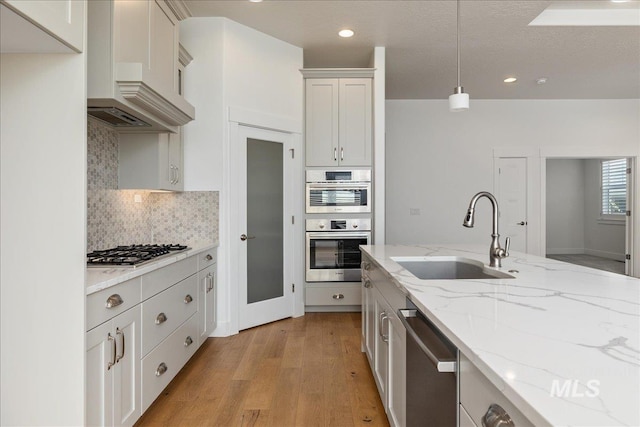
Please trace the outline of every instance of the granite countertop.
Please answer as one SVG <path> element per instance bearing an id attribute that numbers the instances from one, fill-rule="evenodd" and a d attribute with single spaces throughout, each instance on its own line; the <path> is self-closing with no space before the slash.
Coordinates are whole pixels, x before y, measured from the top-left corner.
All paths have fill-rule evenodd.
<path id="1" fill-rule="evenodd" d="M 516 252 L 503 260 L 501 271 L 517 270 L 514 279 L 447 280 L 420 280 L 393 261 L 391 257 L 414 256 L 458 256 L 477 260 L 489 264 L 488 245 L 395 246 L 391 245 L 370 245 L 361 247 L 442 331 L 534 425 L 640 426 L 640 279 L 615 274 Z M 567 382 L 571 382 L 571 389 L 559 390 Z"/>
<path id="2" fill-rule="evenodd" d="M 86 289 L 86 296 L 150 272 L 189 257 L 211 249 L 218 246 L 218 242 L 203 242 L 205 243 L 194 244 L 189 250 L 170 256 L 164 257 L 158 261 L 149 263 L 142 266 L 133 268 L 113 267 L 103 268 L 95 267 L 87 268 L 85 277 Z"/>

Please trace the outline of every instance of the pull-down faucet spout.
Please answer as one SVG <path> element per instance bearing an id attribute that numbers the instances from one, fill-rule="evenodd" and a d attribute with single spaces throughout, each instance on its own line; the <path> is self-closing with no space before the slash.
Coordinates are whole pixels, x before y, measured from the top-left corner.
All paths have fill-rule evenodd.
<path id="1" fill-rule="evenodd" d="M 499 210 L 497 201 L 491 193 L 483 191 L 478 193 L 472 197 L 464 220 L 463 221 L 463 226 L 473 229 L 475 216 L 475 207 L 477 202 L 480 198 L 485 197 L 489 199 L 492 205 L 493 215 L 493 221 L 492 240 L 490 248 L 490 267 L 501 267 L 501 259 L 509 256 L 510 238 L 507 238 L 505 244 L 505 249 L 501 248 L 499 243 L 498 220 L 498 216 Z"/>

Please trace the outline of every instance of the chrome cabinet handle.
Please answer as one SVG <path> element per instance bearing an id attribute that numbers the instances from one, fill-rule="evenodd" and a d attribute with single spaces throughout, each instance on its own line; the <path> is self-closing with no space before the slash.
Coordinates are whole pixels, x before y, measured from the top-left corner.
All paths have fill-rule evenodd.
<path id="1" fill-rule="evenodd" d="M 175 184 L 175 173 L 174 169 L 176 167 L 172 164 L 170 164 L 170 184 Z"/>
<path id="2" fill-rule="evenodd" d="M 178 184 L 180 181 L 180 170 L 179 166 L 175 166 L 175 180 L 174 184 Z"/>
<path id="3" fill-rule="evenodd" d="M 155 324 L 158 325 L 159 325 L 167 321 L 168 319 L 165 313 L 161 312 L 162 313 L 158 314 L 155 320 Z"/>
<path id="4" fill-rule="evenodd" d="M 344 299 L 344 295 L 342 294 L 334 294 L 333 297 L 333 299 L 338 300 Z"/>
<path id="5" fill-rule="evenodd" d="M 107 299 L 106 304 L 106 308 L 111 309 L 109 308 L 114 308 L 122 304 L 124 301 L 119 294 L 113 294 Z"/>
<path id="6" fill-rule="evenodd" d="M 189 336 L 187 336 L 184 342 L 184 346 L 186 347 L 190 346 L 193 342 L 193 339 Z"/>
<path id="7" fill-rule="evenodd" d="M 125 352 L 125 339 L 124 332 L 118 328 L 116 328 L 116 339 L 119 335 L 121 338 L 121 352 L 119 355 L 117 354 L 115 359 L 115 363 L 117 363 L 122 359 L 124 358 Z M 116 351 L 117 349 L 117 340 L 116 342 Z"/>
<path id="8" fill-rule="evenodd" d="M 363 261 L 361 264 L 361 268 L 366 271 L 369 271 L 370 269 L 370 263 L 368 262 Z"/>
<path id="9" fill-rule="evenodd" d="M 500 405 L 496 404 L 491 404 L 486 412 L 482 418 L 482 427 L 515 427 L 515 424 L 511 418 L 508 414 Z"/>
<path id="10" fill-rule="evenodd" d="M 334 161 L 337 161 L 337 148 L 334 148 Z"/>
<path id="11" fill-rule="evenodd" d="M 116 344 L 115 339 L 109 332 L 107 340 L 112 342 L 112 356 L 111 361 L 109 361 L 107 366 L 107 370 L 110 370 L 116 363 Z"/>
<path id="12" fill-rule="evenodd" d="M 214 284 L 213 276 L 212 273 L 208 273 L 206 277 L 205 276 L 206 282 L 206 291 L 207 293 L 213 290 Z"/>
<path id="13" fill-rule="evenodd" d="M 160 363 L 155 372 L 155 375 L 159 377 L 160 376 L 164 374 L 168 369 L 167 365 L 163 362 L 161 363 Z"/>
<path id="14" fill-rule="evenodd" d="M 372 287 L 371 282 L 369 279 L 365 279 L 363 285 L 366 288 L 370 288 Z"/>
<path id="15" fill-rule="evenodd" d="M 205 260 L 210 261 L 214 260 L 213 259 L 212 255 L 211 254 L 207 254 L 205 257 Z"/>
<path id="16" fill-rule="evenodd" d="M 387 343 L 389 340 L 388 330 L 386 334 L 384 332 L 384 324 L 386 320 L 387 322 L 387 326 L 388 324 L 389 317 L 386 312 L 383 312 L 383 315 L 381 319 L 380 335 L 383 342 Z"/>
<path id="17" fill-rule="evenodd" d="M 341 152 L 341 161 L 344 161 L 344 149 L 342 146 L 340 150 Z"/>
<path id="18" fill-rule="evenodd" d="M 188 294 L 187 294 L 184 299 L 184 303 L 187 304 L 191 303 L 193 300 L 192 296 Z"/>

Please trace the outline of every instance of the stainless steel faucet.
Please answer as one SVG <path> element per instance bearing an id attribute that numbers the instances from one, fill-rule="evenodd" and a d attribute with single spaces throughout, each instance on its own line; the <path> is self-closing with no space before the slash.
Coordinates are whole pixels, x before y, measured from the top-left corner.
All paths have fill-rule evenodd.
<path id="1" fill-rule="evenodd" d="M 490 267 L 501 267 L 501 259 L 505 258 L 509 256 L 510 238 L 506 237 L 505 248 L 500 248 L 498 228 L 498 203 L 494 196 L 491 193 L 482 191 L 474 195 L 470 202 L 466 216 L 463 222 L 463 226 L 470 228 L 474 226 L 475 207 L 478 200 L 483 197 L 488 198 L 492 204 L 493 212 L 493 223 L 492 240 L 489 253 L 490 257 Z"/>

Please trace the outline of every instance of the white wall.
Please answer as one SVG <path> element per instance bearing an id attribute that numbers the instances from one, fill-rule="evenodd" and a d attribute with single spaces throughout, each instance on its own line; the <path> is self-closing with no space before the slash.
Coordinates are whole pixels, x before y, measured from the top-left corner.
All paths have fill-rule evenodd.
<path id="1" fill-rule="evenodd" d="M 546 230 L 546 254 L 580 254 L 585 252 L 585 161 L 578 159 L 551 159 L 547 161 L 546 190 L 547 207 L 546 212 L 547 225 Z"/>
<path id="2" fill-rule="evenodd" d="M 584 160 L 585 166 L 585 222 L 584 226 L 585 246 L 585 253 L 623 261 L 625 253 L 625 221 L 618 222 L 604 221 L 600 220 L 601 202 L 600 173 L 601 165 L 600 160 L 595 159 Z"/>
<path id="3" fill-rule="evenodd" d="M 84 425 L 84 318 L 85 294 L 84 290 L 86 201 L 86 85 L 85 56 L 80 54 L 1 54 L 0 62 L 1 244 L 0 254 L 1 272 L 1 360 L 0 365 L 1 393 L 0 424 L 5 425 Z"/>
<path id="4" fill-rule="evenodd" d="M 237 332 L 237 283 L 230 283 L 235 277 L 237 259 L 234 249 L 237 237 L 231 226 L 231 218 L 238 215 L 234 202 L 236 179 L 236 171 L 232 164 L 233 138 L 230 134 L 234 128 L 230 120 L 230 113 L 257 118 L 261 127 L 272 127 L 266 122 L 275 117 L 299 135 L 302 131 L 303 103 L 303 79 L 299 70 L 303 65 L 302 49 L 291 45 L 232 21 L 222 18 L 191 18 L 181 23 L 181 42 L 194 58 L 185 71 L 185 97 L 196 107 L 196 120 L 185 126 L 185 190 L 220 190 L 220 235 L 218 283 L 218 326 L 213 335 L 222 336 Z M 303 150 L 301 145 L 298 151 L 297 162 L 304 162 Z M 303 311 L 302 291 L 294 295 Z"/>
<path id="5" fill-rule="evenodd" d="M 563 148 L 569 153 L 578 147 L 582 150 L 640 153 L 640 102 L 636 100 L 472 100 L 470 110 L 463 113 L 449 113 L 446 100 L 387 100 L 387 165 L 387 243 L 446 243 L 465 242 L 490 244 L 490 203 L 479 203 L 475 229 L 462 228 L 461 223 L 471 196 L 481 190 L 493 191 L 493 147 L 528 149 Z M 410 208 L 420 209 L 420 215 L 410 215 Z M 527 220 L 542 222 L 540 216 Z M 636 200 L 636 211 L 640 204 Z M 639 247 L 635 257 L 640 255 Z"/>

